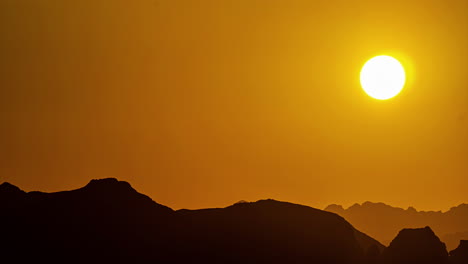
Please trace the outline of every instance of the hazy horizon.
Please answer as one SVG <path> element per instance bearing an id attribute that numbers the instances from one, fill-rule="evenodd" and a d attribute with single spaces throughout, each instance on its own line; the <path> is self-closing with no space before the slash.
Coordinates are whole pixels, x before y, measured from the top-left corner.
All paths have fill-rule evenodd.
<path id="1" fill-rule="evenodd" d="M 406 210 L 410 207 L 414 208 L 417 212 L 439 212 L 439 211 L 444 213 L 448 211 L 452 208 L 456 207 L 463 204 L 468 204 L 468 202 L 463 202 L 450 206 L 446 209 L 428 210 L 421 209 L 410 205 L 408 206 L 399 206 L 384 202 L 380 201 L 370 201 L 372 200 L 359 201 L 348 204 L 333 203 L 329 203 L 323 206 L 318 206 L 313 204 L 301 203 L 297 201 L 282 200 L 274 197 L 261 197 L 257 199 L 250 200 L 244 199 L 239 199 L 226 204 L 221 204 L 209 206 L 201 207 L 195 207 L 191 208 L 187 207 L 179 207 L 179 208 L 171 206 L 170 203 L 163 203 L 157 199 L 145 193 L 140 191 L 140 189 L 135 187 L 130 181 L 131 186 L 139 192 L 150 197 L 154 201 L 158 203 L 163 204 L 173 209 L 173 210 L 188 209 L 192 210 L 210 208 L 221 208 L 232 205 L 238 202 L 255 202 L 260 200 L 271 199 L 279 201 L 300 204 L 318 209 L 323 210 L 330 205 L 337 205 L 342 206 L 345 210 L 356 204 L 362 205 L 368 202 L 375 204 L 382 203 L 388 206 L 395 208 L 400 208 Z M 29 190 L 25 189 L 18 185 L 11 182 L 5 181 L 17 187 L 26 192 L 37 191 L 49 193 L 74 190 L 78 189 L 83 187 L 92 180 L 97 180 L 95 179 L 90 179 L 89 181 L 81 185 L 72 188 L 56 190 L 49 191 L 33 189 Z M 116 180 L 122 180 L 121 178 Z"/>

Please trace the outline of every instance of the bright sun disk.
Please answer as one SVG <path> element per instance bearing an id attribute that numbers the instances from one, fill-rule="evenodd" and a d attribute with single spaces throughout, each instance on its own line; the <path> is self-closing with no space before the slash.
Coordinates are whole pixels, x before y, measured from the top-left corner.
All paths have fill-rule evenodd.
<path id="1" fill-rule="evenodd" d="M 376 99 L 383 100 L 389 99 L 397 95 L 404 87 L 406 77 L 404 69 L 400 62 L 391 56 L 381 55 L 372 58 L 365 63 L 360 74 L 360 80 L 363 90 L 370 96 Z"/>

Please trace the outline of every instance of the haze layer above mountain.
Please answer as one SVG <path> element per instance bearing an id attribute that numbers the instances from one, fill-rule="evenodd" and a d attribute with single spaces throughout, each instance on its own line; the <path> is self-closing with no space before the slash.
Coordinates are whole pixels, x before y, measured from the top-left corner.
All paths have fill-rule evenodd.
<path id="1" fill-rule="evenodd" d="M 390 206 L 383 203 L 378 203 L 366 202 L 362 204 L 355 204 L 346 209 L 339 205 L 330 205 L 324 210 L 336 213 L 342 216 L 358 229 L 371 236 L 387 246 L 402 228 L 414 228 L 430 226 L 446 245 L 449 250 L 455 249 L 458 245 L 461 239 L 468 239 L 468 204 L 461 204 L 445 212 L 439 211 L 418 211 L 412 207 L 405 209 Z"/>

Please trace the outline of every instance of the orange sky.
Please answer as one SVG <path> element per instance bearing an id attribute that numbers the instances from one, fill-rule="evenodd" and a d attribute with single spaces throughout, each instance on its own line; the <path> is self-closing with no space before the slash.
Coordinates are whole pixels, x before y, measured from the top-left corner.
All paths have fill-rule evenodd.
<path id="1" fill-rule="evenodd" d="M 225 206 L 238 201 L 272 198 L 321 207 L 333 202 L 346 205 L 367 200 L 384 202 L 397 206 L 431 210 L 445 210 L 468 199 L 468 1 L 385 1 L 205 0 L 196 1 L 170 0 L 90 0 L 70 1 L 48 0 L 2 0 L 0 4 L 0 182 L 8 181 L 26 190 L 55 191 L 80 187 L 93 178 L 114 177 L 131 182 L 136 189 L 157 201 L 177 209 Z M 392 55 L 401 61 L 407 70 L 407 85 L 400 95 L 388 101 L 378 101 L 367 96 L 359 86 L 359 70 L 366 60 L 380 54 Z"/>

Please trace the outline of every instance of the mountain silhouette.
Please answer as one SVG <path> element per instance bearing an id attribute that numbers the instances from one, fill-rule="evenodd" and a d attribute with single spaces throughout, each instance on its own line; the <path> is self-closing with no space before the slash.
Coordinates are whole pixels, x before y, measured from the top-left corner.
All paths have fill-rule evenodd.
<path id="1" fill-rule="evenodd" d="M 92 181 L 80 189 L 52 193 L 36 192 L 25 192 L 7 182 L 0 185 L 0 224 L 3 230 L 0 239 L 0 257 L 7 263 L 218 263 L 363 263 L 371 251 L 379 253 L 385 249 L 380 243 L 357 230 L 342 217 L 332 213 L 300 205 L 272 200 L 262 200 L 250 203 L 239 203 L 223 208 L 175 211 L 134 190 L 129 183 L 110 178 Z"/>
<path id="2" fill-rule="evenodd" d="M 468 263 L 468 240 L 461 240 L 459 246 L 454 250 L 450 251 L 450 264 L 464 264 Z"/>
<path id="3" fill-rule="evenodd" d="M 468 239 L 468 204 L 460 204 L 459 206 L 453 207 L 448 212 L 418 211 L 412 207 L 405 209 L 390 206 L 383 203 L 378 203 L 366 202 L 362 204 L 355 204 L 346 209 L 339 205 L 333 204 L 325 208 L 325 210 L 336 213 L 342 216 L 354 226 L 369 235 L 386 245 L 396 236 L 401 229 L 406 228 L 418 228 L 426 226 L 430 226 L 440 237 L 446 244 L 448 249 L 454 249 L 462 239 Z"/>
<path id="4" fill-rule="evenodd" d="M 2 207 L 6 207 L 10 204 L 15 205 L 22 202 L 22 201 L 25 197 L 25 192 L 21 190 L 17 187 L 9 183 L 5 182 L 0 185 L 0 208 Z"/>
<path id="5" fill-rule="evenodd" d="M 371 245 L 382 248 L 381 244 L 356 230 L 351 225 L 338 215 L 305 206 L 272 200 L 262 200 L 252 203 L 238 203 L 228 207 L 219 209 L 187 210 L 181 210 L 177 213 L 190 222 L 191 238 L 189 244 L 196 245 L 191 247 L 191 255 L 200 254 L 210 263 L 358 263 L 363 256 L 364 251 Z M 222 254 L 212 254 L 214 248 L 216 252 L 225 252 Z M 199 244 L 200 239 L 205 243 Z"/>
<path id="6" fill-rule="evenodd" d="M 157 253 L 151 253 L 154 247 L 160 247 L 162 251 L 172 249 L 167 243 L 174 211 L 167 207 L 157 204 L 148 197 L 137 192 L 127 183 L 112 179 L 94 180 L 84 187 L 76 190 L 52 193 L 34 192 L 25 193 L 7 184 L 2 184 L 8 187 L 0 189 L 0 211 L 2 215 L 0 222 L 3 229 L 0 246 L 1 256 L 12 260 L 7 263 L 26 263 L 32 261 L 42 263 L 59 263 L 66 259 L 65 263 L 89 263 L 123 261 L 131 262 L 157 258 Z"/>
<path id="7" fill-rule="evenodd" d="M 429 227 L 424 228 L 408 229 L 402 229 L 396 237 L 385 250 L 383 254 L 383 263 L 394 264 L 413 264 L 417 263 L 432 264 L 448 264 L 448 254 L 445 246 Z"/>
<path id="8" fill-rule="evenodd" d="M 463 240 L 468 240 L 468 231 L 464 231 L 466 232 L 458 232 L 446 234 L 441 235 L 441 240 L 447 245 L 447 249 L 450 250 L 454 249 L 458 246 L 460 241 Z"/>

